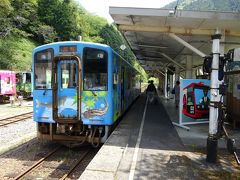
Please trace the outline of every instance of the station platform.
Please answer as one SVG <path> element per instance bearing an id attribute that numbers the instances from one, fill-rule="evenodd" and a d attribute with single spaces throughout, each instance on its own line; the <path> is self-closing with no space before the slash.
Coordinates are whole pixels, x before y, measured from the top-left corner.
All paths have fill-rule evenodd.
<path id="1" fill-rule="evenodd" d="M 206 157 L 205 154 L 201 148 L 201 143 L 196 143 L 196 137 L 202 139 L 206 142 L 205 135 L 199 134 L 194 131 L 185 132 L 187 131 L 173 126 L 172 121 L 176 121 L 178 111 L 171 100 L 166 100 L 160 97 L 157 104 L 153 104 L 146 103 L 146 97 L 142 94 L 128 111 L 114 131 L 82 174 L 80 178 L 82 180 L 87 180 L 92 179 L 96 180 L 117 179 L 198 179 L 209 179 L 208 176 L 213 176 L 216 178 L 220 178 L 225 176 L 230 177 L 240 177 L 240 169 L 234 164 L 234 160 L 229 158 L 228 156 L 219 160 L 220 165 L 213 165 L 205 162 Z M 197 144 L 194 146 L 188 146 L 193 142 Z M 201 125 L 201 128 L 205 129 L 207 125 Z M 180 131 L 185 131 L 184 133 Z"/>

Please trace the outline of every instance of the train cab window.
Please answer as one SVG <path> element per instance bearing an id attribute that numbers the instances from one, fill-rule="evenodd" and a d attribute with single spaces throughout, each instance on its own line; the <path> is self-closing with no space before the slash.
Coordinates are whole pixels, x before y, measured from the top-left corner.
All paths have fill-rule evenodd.
<path id="1" fill-rule="evenodd" d="M 6 83 L 9 84 L 11 83 L 10 78 L 11 77 L 7 77 L 6 79 Z"/>
<path id="2" fill-rule="evenodd" d="M 66 62 L 67 63 L 62 63 L 61 66 L 61 87 L 64 88 L 75 88 L 77 83 L 77 76 L 76 71 L 77 67 L 76 63 L 72 63 Z"/>
<path id="3" fill-rule="evenodd" d="M 26 73 L 26 79 L 25 83 L 31 83 L 31 73 Z"/>
<path id="4" fill-rule="evenodd" d="M 107 52 L 104 51 L 99 49 L 91 48 L 84 48 L 83 59 L 83 71 L 84 75 L 83 80 L 84 78 L 84 84 L 83 86 L 84 90 L 99 90 L 106 91 L 107 89 L 108 78 L 107 73 L 108 73 L 107 68 L 108 63 L 106 62 L 108 61 Z"/>
<path id="5" fill-rule="evenodd" d="M 46 50 L 36 53 L 35 58 L 35 89 L 51 89 L 51 83 L 52 65 L 53 52 L 51 49 L 47 49 L 49 50 Z"/>
<path id="6" fill-rule="evenodd" d="M 210 95 L 209 88 L 207 87 L 197 87 L 194 89 L 194 93 L 196 94 L 195 98 L 196 96 L 196 103 L 197 109 L 203 110 L 207 110 L 209 107 L 210 99 Z"/>

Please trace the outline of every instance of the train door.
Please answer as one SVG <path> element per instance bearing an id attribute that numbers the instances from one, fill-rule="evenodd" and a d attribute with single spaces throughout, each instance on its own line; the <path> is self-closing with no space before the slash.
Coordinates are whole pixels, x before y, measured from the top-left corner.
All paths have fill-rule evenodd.
<path id="1" fill-rule="evenodd" d="M 121 111 L 123 112 L 125 107 L 124 106 L 124 102 L 125 98 L 124 100 L 125 96 L 124 98 L 125 94 L 125 79 L 124 81 L 125 77 L 125 72 L 124 74 L 125 69 L 123 65 L 121 68 Z"/>
<path id="2" fill-rule="evenodd" d="M 81 83 L 81 65 L 79 57 L 75 56 L 59 56 L 54 59 L 53 72 L 53 116 L 55 121 L 62 123 L 74 123 L 80 120 L 80 105 L 81 93 L 80 93 L 82 81 Z"/>

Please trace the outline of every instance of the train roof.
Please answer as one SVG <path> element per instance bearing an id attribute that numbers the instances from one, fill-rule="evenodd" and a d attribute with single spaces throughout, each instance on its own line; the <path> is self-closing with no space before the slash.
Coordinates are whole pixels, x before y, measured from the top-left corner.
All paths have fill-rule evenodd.
<path id="1" fill-rule="evenodd" d="M 7 70 L 0 70 L 0 73 L 17 73 L 15 71 Z"/>
<path id="2" fill-rule="evenodd" d="M 76 44 L 89 45 L 93 45 L 98 47 L 107 48 L 111 48 L 111 47 L 105 44 L 95 43 L 91 42 L 75 41 L 59 41 L 61 42 L 56 42 L 42 45 L 37 47 L 33 50 L 33 52 L 36 51 L 41 50 L 41 49 L 57 45 L 61 45 L 59 44 L 64 45 Z"/>
<path id="3" fill-rule="evenodd" d="M 208 87 L 209 89 L 209 85 L 204 84 L 203 82 L 198 82 L 200 83 L 192 83 L 185 87 L 184 89 L 186 89 L 190 87 Z"/>
<path id="4" fill-rule="evenodd" d="M 62 45 L 69 45 L 76 44 L 85 45 L 89 45 L 103 48 L 104 49 L 111 49 L 112 51 L 113 52 L 123 59 L 125 63 L 132 67 L 133 68 L 139 73 L 141 73 L 136 69 L 126 60 L 122 57 L 112 48 L 108 45 L 104 44 L 89 42 L 79 41 L 59 41 L 61 42 L 56 42 L 42 45 L 37 47 L 33 50 L 33 53 L 37 51 L 44 50 L 42 49 L 48 48 L 53 46 Z"/>
<path id="5" fill-rule="evenodd" d="M 124 62 L 134 69 L 136 72 L 141 73 L 135 68 L 134 67 L 134 66 L 120 55 L 115 51 L 112 49 L 113 53 L 117 54 L 118 56 L 124 60 Z"/>

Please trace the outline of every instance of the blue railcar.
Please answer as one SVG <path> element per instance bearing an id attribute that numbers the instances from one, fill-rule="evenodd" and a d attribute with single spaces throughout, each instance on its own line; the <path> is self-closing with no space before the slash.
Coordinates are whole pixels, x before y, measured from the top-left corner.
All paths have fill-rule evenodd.
<path id="1" fill-rule="evenodd" d="M 137 97 L 140 93 L 140 74 L 127 62 L 115 52 L 110 46 L 100 44 L 75 41 L 61 42 L 48 44 L 35 48 L 33 52 L 33 70 L 34 78 L 33 83 L 34 121 L 36 121 L 38 126 L 38 138 L 52 140 L 77 142 L 81 143 L 85 142 L 89 142 L 96 146 L 101 142 L 104 142 L 108 136 L 112 126 L 126 110 Z"/>

